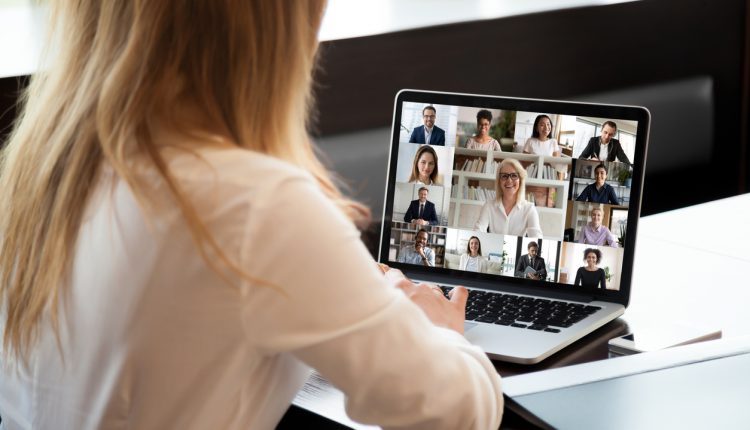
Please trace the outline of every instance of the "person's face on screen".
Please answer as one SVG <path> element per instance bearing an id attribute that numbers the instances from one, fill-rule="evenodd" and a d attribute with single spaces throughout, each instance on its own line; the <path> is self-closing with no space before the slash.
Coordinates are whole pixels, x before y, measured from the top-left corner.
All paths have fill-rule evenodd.
<path id="1" fill-rule="evenodd" d="M 507 196 L 510 197 L 515 197 L 518 191 L 520 182 L 520 178 L 514 167 L 511 165 L 506 165 L 501 168 L 500 174 L 500 184 L 503 191 L 503 197 Z M 505 180 L 503 177 L 504 174 L 510 175 Z M 515 175 L 515 179 L 512 178 L 513 175 Z"/>
<path id="2" fill-rule="evenodd" d="M 420 157 L 418 161 L 418 168 L 420 176 L 420 179 L 425 179 L 429 178 L 434 170 L 435 166 L 435 162 L 434 158 L 432 154 L 428 152 L 424 152 Z"/>
<path id="3" fill-rule="evenodd" d="M 528 248 L 528 253 L 529 257 L 536 257 L 538 251 L 537 247 L 533 247 Z"/>
<path id="4" fill-rule="evenodd" d="M 426 190 L 422 190 L 418 192 L 419 200 L 421 203 L 425 203 L 427 200 L 428 195 L 428 191 Z"/>
<path id="5" fill-rule="evenodd" d="M 476 238 L 472 238 L 469 242 L 469 248 L 472 255 L 477 255 L 479 251 L 479 242 Z"/>
<path id="6" fill-rule="evenodd" d="M 614 136 L 617 130 L 609 125 L 605 125 L 602 130 L 601 135 L 601 139 L 602 143 L 606 144 L 610 143 L 609 142 Z"/>
<path id="7" fill-rule="evenodd" d="M 586 262 L 589 267 L 595 267 L 597 263 L 597 257 L 595 253 L 591 252 L 589 252 L 586 256 Z"/>
<path id="8" fill-rule="evenodd" d="M 477 130 L 479 135 L 482 136 L 486 136 L 489 134 L 490 122 L 490 121 L 485 118 L 480 118 L 477 122 Z"/>
<path id="9" fill-rule="evenodd" d="M 424 125 L 428 128 L 432 128 L 434 126 L 436 117 L 436 112 L 430 109 L 425 109 L 423 112 L 423 121 Z"/>
<path id="10" fill-rule="evenodd" d="M 540 139 L 544 139 L 548 137 L 552 129 L 551 123 L 549 119 L 545 117 L 543 117 L 539 122 L 537 126 L 537 131 L 540 138 Z"/>
<path id="11" fill-rule="evenodd" d="M 596 184 L 600 188 L 605 182 L 607 178 L 607 172 L 606 170 L 602 168 L 598 168 L 595 172 Z"/>
<path id="12" fill-rule="evenodd" d="M 597 227 L 601 225 L 602 223 L 602 211 L 598 210 L 594 210 L 591 214 L 591 220 L 593 225 Z"/>
<path id="13" fill-rule="evenodd" d="M 417 249 L 426 247 L 427 243 L 427 233 L 423 232 L 419 232 L 416 237 L 415 240 L 415 248 L 418 248 Z"/>

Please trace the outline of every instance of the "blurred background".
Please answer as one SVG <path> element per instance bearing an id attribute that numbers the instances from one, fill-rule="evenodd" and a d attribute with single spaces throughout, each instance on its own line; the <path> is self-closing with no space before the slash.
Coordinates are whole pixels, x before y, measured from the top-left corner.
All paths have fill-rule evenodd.
<path id="1" fill-rule="evenodd" d="M 493 0 L 380 0 L 330 0 L 320 35 L 322 41 L 316 89 L 316 113 L 312 133 L 321 153 L 349 187 L 350 194 L 371 206 L 376 223 L 381 218 L 394 98 L 398 90 L 405 88 L 538 98 L 590 101 L 646 106 L 652 115 L 642 213 L 650 214 L 746 192 L 750 183 L 748 176 L 748 113 L 750 0 L 529 1 Z M 40 67 L 38 61 L 46 28 L 44 3 L 21 0 L 0 0 L 0 138 L 5 138 L 16 115 L 16 100 L 29 75 Z"/>

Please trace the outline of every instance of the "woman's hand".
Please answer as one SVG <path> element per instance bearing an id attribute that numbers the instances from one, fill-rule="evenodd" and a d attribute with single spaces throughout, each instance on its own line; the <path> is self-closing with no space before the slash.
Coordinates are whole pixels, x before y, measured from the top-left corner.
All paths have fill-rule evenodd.
<path id="1" fill-rule="evenodd" d="M 451 329 L 463 335 L 464 331 L 465 309 L 468 296 L 468 291 L 463 287 L 454 287 L 449 294 L 450 299 L 446 299 L 441 289 L 435 285 L 423 283 L 416 284 L 405 278 L 400 271 L 392 269 L 386 272 L 385 277 L 395 283 L 416 305 L 420 307 L 427 316 L 435 325 Z"/>

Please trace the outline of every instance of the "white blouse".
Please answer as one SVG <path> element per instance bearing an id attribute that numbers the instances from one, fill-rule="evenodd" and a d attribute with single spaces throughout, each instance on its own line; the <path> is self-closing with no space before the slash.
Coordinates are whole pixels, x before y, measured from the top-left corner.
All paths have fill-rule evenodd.
<path id="1" fill-rule="evenodd" d="M 507 215 L 501 202 L 487 201 L 482 207 L 478 218 L 474 226 L 474 230 L 486 232 L 489 226 L 489 232 L 493 233 L 518 236 L 538 237 L 542 237 L 542 233 L 538 214 L 532 202 L 524 201 L 516 204 Z"/>
<path id="2" fill-rule="evenodd" d="M 487 269 L 487 260 L 483 257 L 479 255 L 475 257 L 471 257 L 468 253 L 461 254 L 459 265 L 459 269 L 469 271 L 482 273 L 486 273 Z"/>
<path id="3" fill-rule="evenodd" d="M 527 139 L 527 140 L 523 148 L 523 152 L 540 155 L 552 156 L 554 152 L 561 153 L 561 149 L 556 140 L 551 138 L 544 141 L 539 140 L 538 138 L 531 137 Z"/>
<path id="4" fill-rule="evenodd" d="M 498 374 L 486 355 L 456 332 L 434 326 L 422 311 L 381 275 L 352 223 L 326 198 L 308 173 L 271 157 L 236 148 L 202 148 L 197 156 L 173 150 L 163 151 L 173 175 L 227 256 L 260 282 L 243 281 L 224 269 L 232 284 L 223 281 L 202 259 L 183 219 L 157 175 L 145 166 L 143 176 L 153 187 L 161 208 L 147 216 L 124 182 L 105 172 L 88 205 L 75 250 L 69 294 L 60 322 L 61 352 L 48 320 L 44 320 L 30 355 L 30 366 L 17 371 L 14 361 L 0 361 L 0 411 L 4 428 L 133 429 L 273 429 L 313 367 L 347 395 L 346 412 L 356 421 L 400 428 L 498 428 L 504 404 Z M 6 319 L 0 314 L 0 332 Z"/>

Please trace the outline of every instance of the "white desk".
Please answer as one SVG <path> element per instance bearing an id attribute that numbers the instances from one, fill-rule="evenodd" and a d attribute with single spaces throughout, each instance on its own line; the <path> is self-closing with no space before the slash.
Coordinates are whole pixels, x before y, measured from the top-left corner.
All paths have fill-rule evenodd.
<path id="1" fill-rule="evenodd" d="M 631 303 L 623 318 L 631 325 L 646 321 L 669 318 L 679 321 L 713 325 L 723 329 L 725 338 L 750 334 L 750 313 L 747 308 L 750 298 L 750 194 L 729 198 L 642 218 L 639 227 L 631 299 Z"/>
<path id="2" fill-rule="evenodd" d="M 748 194 L 642 218 L 639 224 L 631 302 L 622 319 L 627 322 L 628 328 L 637 330 L 668 321 L 715 326 L 723 330 L 724 338 L 750 335 L 750 312 L 746 309 L 750 299 L 750 282 L 747 278 L 750 273 L 750 222 L 746 219 L 750 212 L 750 194 Z M 356 428 L 368 429 L 373 427 L 359 425 L 348 420 L 343 410 L 343 395 L 335 389 L 306 396 L 306 401 L 296 403 L 340 423 Z M 543 369 L 546 363 L 553 367 L 601 358 L 578 358 L 555 360 L 560 355 L 577 356 L 575 343 L 539 365 L 528 367 L 529 371 Z M 605 344 L 607 339 L 589 340 L 583 339 L 577 344 L 598 342 Z M 606 351 L 606 345 L 599 345 L 598 349 Z M 623 325 L 620 320 L 610 325 Z M 525 366 L 513 365 L 514 370 Z"/>

